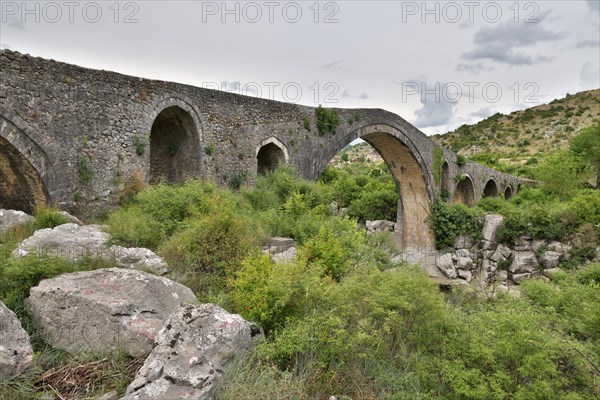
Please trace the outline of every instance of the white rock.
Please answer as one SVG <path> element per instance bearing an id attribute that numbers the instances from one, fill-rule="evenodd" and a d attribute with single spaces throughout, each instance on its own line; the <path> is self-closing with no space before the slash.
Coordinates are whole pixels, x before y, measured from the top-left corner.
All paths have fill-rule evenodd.
<path id="1" fill-rule="evenodd" d="M 491 242 L 496 242 L 496 234 L 498 229 L 501 225 L 504 219 L 503 215 L 495 214 L 487 214 L 485 217 L 483 231 L 482 230 L 484 240 Z"/>
<path id="2" fill-rule="evenodd" d="M 539 265 L 538 261 L 534 252 L 532 251 L 513 251 L 513 260 L 511 265 L 509 269 L 513 274 L 517 274 L 528 273 L 533 272 Z"/>
<path id="3" fill-rule="evenodd" d="M 9 309 L 0 300 L 0 380 L 14 376 L 32 363 L 33 351 L 28 334 L 22 327 L 20 322 L 14 313 Z"/>
<path id="4" fill-rule="evenodd" d="M 4 233 L 11 227 L 15 225 L 21 225 L 34 220 L 35 218 L 29 215 L 22 211 L 0 209 L 0 234 Z"/>
<path id="5" fill-rule="evenodd" d="M 453 279 L 457 278 L 457 273 L 454 265 L 453 258 L 453 253 L 446 253 L 436 259 L 436 265 L 440 271 L 442 271 L 448 278 Z"/>

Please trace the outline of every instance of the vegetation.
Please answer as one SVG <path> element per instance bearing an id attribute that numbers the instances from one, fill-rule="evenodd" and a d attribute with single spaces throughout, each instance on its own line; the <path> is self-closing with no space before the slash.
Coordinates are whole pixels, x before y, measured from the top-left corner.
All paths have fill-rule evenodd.
<path id="1" fill-rule="evenodd" d="M 79 178 L 80 182 L 85 185 L 90 184 L 95 174 L 93 163 L 90 157 L 86 154 L 81 154 L 78 160 L 77 167 L 77 171 Z"/>
<path id="2" fill-rule="evenodd" d="M 398 260 L 399 251 L 388 234 L 367 235 L 357 225 L 367 219 L 395 219 L 398 200 L 395 181 L 383 162 L 348 162 L 338 168 L 329 166 L 316 183 L 300 180 L 288 166 L 258 177 L 254 187 L 218 188 L 213 183 L 193 181 L 172 185 L 162 184 L 146 187 L 133 176 L 120 205 L 103 220 L 114 244 L 148 247 L 164 257 L 172 268 L 170 277 L 192 288 L 201 302 L 212 302 L 261 324 L 266 336 L 228 370 L 215 398 L 219 399 L 326 398 L 333 395 L 355 399 L 592 399 L 600 397 L 600 264 L 589 263 L 600 238 L 600 199 L 598 190 L 589 187 L 596 155 L 586 150 L 594 145 L 594 129 L 555 157 L 543 157 L 527 166 L 534 175 L 550 177 L 535 188 L 524 188 L 510 200 L 486 198 L 472 208 L 435 201 L 430 219 L 439 249 L 452 246 L 457 235 L 472 235 L 477 241 L 485 212 L 499 212 L 506 217 L 497 235 L 508 244 L 524 236 L 548 241 L 577 238 L 581 243 L 547 280 L 533 279 L 521 282 L 521 296 L 483 293 L 467 286 L 443 293 L 421 268 Z M 38 254 L 14 260 L 10 255 L 18 243 L 38 228 L 53 227 L 66 221 L 54 208 L 38 209 L 33 223 L 12 228 L 0 237 L 0 300 L 16 312 L 33 339 L 36 365 L 19 376 L 0 383 L 0 397 L 14 399 L 40 398 L 45 392 L 68 398 L 92 398 L 116 388 L 121 396 L 141 362 L 121 355 L 109 356 L 94 354 L 68 355 L 47 345 L 32 323 L 24 301 L 32 285 L 61 273 L 113 266 L 108 262 L 89 258 L 75 263 Z M 295 238 L 298 254 L 293 262 L 276 263 L 259 248 L 271 235 Z M 569 190 L 555 187 L 561 181 Z"/>
<path id="3" fill-rule="evenodd" d="M 317 121 L 317 127 L 320 137 L 328 133 L 334 134 L 340 122 L 340 118 L 338 113 L 335 109 L 331 109 L 323 108 L 320 104 L 319 107 L 315 109 L 315 113 Z"/>

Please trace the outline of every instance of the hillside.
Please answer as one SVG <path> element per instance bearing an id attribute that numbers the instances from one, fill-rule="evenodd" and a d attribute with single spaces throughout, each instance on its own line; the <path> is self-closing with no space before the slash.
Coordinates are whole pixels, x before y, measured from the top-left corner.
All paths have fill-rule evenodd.
<path id="1" fill-rule="evenodd" d="M 454 131 L 430 137 L 438 144 L 470 157 L 490 153 L 506 161 L 517 163 L 524 162 L 533 156 L 541 156 L 568 147 L 569 139 L 576 135 L 578 131 L 593 124 L 595 120 L 600 120 L 600 88 L 589 91 L 582 92 L 559 99 L 554 100 L 548 104 L 540 105 L 506 115 L 497 113 L 473 125 L 463 125 Z"/>

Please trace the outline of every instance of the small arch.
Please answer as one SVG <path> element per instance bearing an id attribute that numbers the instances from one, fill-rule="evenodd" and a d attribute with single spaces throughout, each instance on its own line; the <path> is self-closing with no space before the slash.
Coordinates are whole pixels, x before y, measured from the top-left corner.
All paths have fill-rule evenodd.
<path id="1" fill-rule="evenodd" d="M 448 197 L 451 189 L 450 184 L 450 179 L 449 164 L 447 160 L 445 160 L 442 166 L 441 188 L 441 193 L 446 195 Z"/>
<path id="2" fill-rule="evenodd" d="M 483 197 L 497 197 L 498 195 L 498 187 L 494 179 L 489 179 L 486 184 L 483 191 Z"/>
<path id="3" fill-rule="evenodd" d="M 513 195 L 512 187 L 510 185 L 506 187 L 504 194 L 504 198 L 507 200 L 509 200 Z"/>
<path id="4" fill-rule="evenodd" d="M 274 137 L 270 137 L 261 141 L 256 149 L 257 169 L 257 173 L 260 175 L 264 175 L 274 170 L 280 164 L 287 163 L 289 160 L 289 154 L 285 145 L 281 141 Z"/>
<path id="5" fill-rule="evenodd" d="M 0 136 L 0 208 L 5 209 L 11 209 L 23 211 L 32 215 L 36 208 L 47 204 L 47 195 L 41 178 L 31 163 L 12 145 L 4 138 Z"/>
<path id="6" fill-rule="evenodd" d="M 460 179 L 456 186 L 453 197 L 453 203 L 458 204 L 463 204 L 469 206 L 474 205 L 475 201 L 475 194 L 474 185 L 472 179 L 468 174 L 463 174 Z"/>
<path id="7" fill-rule="evenodd" d="M 150 164 L 151 180 L 154 182 L 164 179 L 169 182 L 177 182 L 199 175 L 200 155 L 200 147 L 198 130 L 194 120 L 189 112 L 178 106 L 171 106 L 161 111 L 156 117 L 151 128 L 150 141 Z"/>

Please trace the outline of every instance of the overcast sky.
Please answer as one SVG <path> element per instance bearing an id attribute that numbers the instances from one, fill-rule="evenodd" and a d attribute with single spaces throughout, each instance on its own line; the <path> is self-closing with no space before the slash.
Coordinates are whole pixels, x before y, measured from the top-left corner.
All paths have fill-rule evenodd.
<path id="1" fill-rule="evenodd" d="M 427 1 L 297 1 L 216 2 L 204 1 L 84 1 L 28 2 L 0 0 L 0 47 L 93 68 L 111 70 L 136 76 L 173 81 L 314 106 L 320 104 L 331 107 L 384 108 L 400 115 L 428 134 L 442 133 L 466 123 L 476 122 L 496 112 L 510 112 L 580 91 L 600 87 L 600 0 L 536 1 Z"/>

